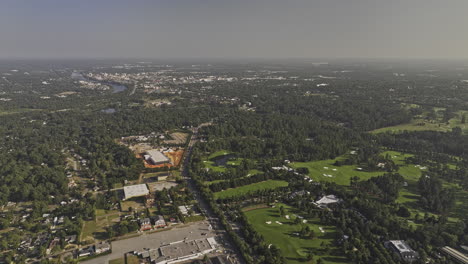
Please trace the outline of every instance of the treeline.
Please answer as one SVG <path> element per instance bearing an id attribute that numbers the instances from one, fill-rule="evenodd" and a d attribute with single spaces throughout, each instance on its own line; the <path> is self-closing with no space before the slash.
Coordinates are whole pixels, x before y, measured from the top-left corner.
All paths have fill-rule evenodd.
<path id="1" fill-rule="evenodd" d="M 445 188 L 443 186 L 442 180 L 437 177 L 426 175 L 424 175 L 419 178 L 418 185 L 421 196 L 420 202 L 426 209 L 435 213 L 448 213 L 455 205 L 456 199 L 455 195 L 456 193 L 455 189 Z"/>
<path id="2" fill-rule="evenodd" d="M 432 131 L 421 131 L 405 132 L 396 134 L 390 133 L 383 133 L 378 136 L 378 142 L 384 146 L 412 153 L 428 153 L 432 152 L 439 153 L 443 153 L 455 156 L 466 157 L 468 148 L 468 135 L 463 135 L 460 128 L 455 128 L 450 132 L 448 133 Z"/>
<path id="3" fill-rule="evenodd" d="M 354 146 L 358 145 L 364 141 L 362 133 L 322 121 L 313 116 L 299 116 L 276 113 L 266 113 L 262 114 L 239 111 L 223 118 L 223 121 L 214 126 L 204 127 L 199 134 L 206 139 L 207 143 L 200 146 L 200 152 L 211 152 L 221 149 L 228 149 L 245 158 L 286 159 L 304 161 L 333 158 L 347 151 Z"/>
<path id="4" fill-rule="evenodd" d="M 401 175 L 393 173 L 388 173 L 381 176 L 374 177 L 366 181 L 358 182 L 353 180 L 351 186 L 356 188 L 361 191 L 365 191 L 367 195 L 373 195 L 380 198 L 384 203 L 388 203 L 393 202 L 398 198 L 400 190 L 403 187 L 404 179 Z"/>

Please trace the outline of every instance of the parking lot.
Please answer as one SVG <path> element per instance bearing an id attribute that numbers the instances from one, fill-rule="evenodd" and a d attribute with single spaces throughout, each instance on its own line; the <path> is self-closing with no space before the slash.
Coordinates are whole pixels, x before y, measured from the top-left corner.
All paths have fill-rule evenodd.
<path id="1" fill-rule="evenodd" d="M 131 238 L 112 242 L 112 254 L 107 255 L 79 263 L 88 264 L 107 264 L 109 260 L 120 258 L 126 253 L 133 251 L 140 251 L 146 248 L 159 248 L 160 246 L 185 239 L 190 240 L 211 237 L 215 236 L 217 234 L 212 230 L 210 230 L 208 221 L 204 221 L 195 223 L 188 226 L 184 226 L 179 228 L 174 228 L 171 230 L 164 231 L 148 234 L 144 234 L 138 237 Z M 218 237 L 217 239 L 218 243 L 222 243 Z"/>

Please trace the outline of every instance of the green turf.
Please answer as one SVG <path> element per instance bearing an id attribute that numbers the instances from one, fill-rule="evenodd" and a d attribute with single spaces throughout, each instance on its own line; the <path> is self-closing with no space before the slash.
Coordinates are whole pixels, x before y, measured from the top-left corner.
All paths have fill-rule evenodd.
<path id="1" fill-rule="evenodd" d="M 274 189 L 280 187 L 284 187 L 289 185 L 286 181 L 276 180 L 268 180 L 266 181 L 260 182 L 242 186 L 240 187 L 229 189 L 214 193 L 215 198 L 218 199 L 222 199 L 235 196 L 241 196 L 246 194 L 250 192 L 261 190 Z"/>
<path id="2" fill-rule="evenodd" d="M 220 156 L 229 155 L 227 154 L 232 154 L 232 152 L 225 150 L 221 150 L 210 154 L 207 159 L 210 160 L 211 160 Z"/>
<path id="3" fill-rule="evenodd" d="M 269 208 L 257 209 L 245 212 L 246 216 L 256 231 L 260 233 L 264 238 L 266 243 L 275 245 L 280 249 L 287 262 L 292 264 L 307 263 L 306 257 L 309 252 L 314 256 L 315 262 L 318 258 L 322 258 L 326 264 L 350 263 L 339 251 L 336 247 L 332 247 L 330 253 L 326 254 L 320 250 L 322 241 L 323 242 L 332 244 L 336 235 L 336 231 L 335 227 L 321 224 L 319 219 L 307 219 L 307 224 L 294 224 L 294 215 L 295 213 L 301 215 L 295 209 L 283 204 L 277 204 L 275 208 Z M 316 233 L 316 238 L 311 239 L 299 237 L 296 233 L 300 232 L 302 225 L 307 225 Z M 279 215 L 279 208 L 281 205 L 285 208 L 286 214 L 290 216 L 289 220 Z M 319 230 L 319 226 L 323 228 L 325 232 L 324 234 Z M 282 225 L 275 223 L 277 221 L 283 224 Z M 269 220 L 272 224 L 266 224 Z"/>
<path id="4" fill-rule="evenodd" d="M 429 130 L 434 131 L 440 131 L 444 132 L 451 131 L 455 127 L 460 127 L 464 133 L 468 133 L 468 124 L 461 124 L 461 117 L 464 113 L 468 116 L 468 111 L 457 111 L 455 117 L 449 120 L 448 124 L 441 121 L 441 118 L 437 118 L 437 120 L 427 120 L 422 117 L 415 118 L 409 123 L 392 126 L 380 128 L 375 130 L 371 131 L 371 133 L 376 133 L 389 132 L 396 133 L 404 131 L 425 131 Z M 423 123 L 425 125 L 420 125 Z"/>
<path id="5" fill-rule="evenodd" d="M 215 162 L 207 160 L 203 161 L 203 162 L 206 168 L 207 168 L 211 171 L 216 172 L 226 172 L 226 170 L 227 168 L 223 166 L 217 166 L 216 167 Z"/>
<path id="6" fill-rule="evenodd" d="M 294 162 L 289 164 L 293 168 L 305 167 L 309 169 L 309 176 L 316 181 L 334 182 L 340 185 L 349 185 L 351 177 L 358 176 L 362 180 L 366 180 L 376 176 L 384 175 L 385 171 L 374 171 L 370 172 L 358 170 L 359 166 L 355 165 L 350 165 L 336 166 L 332 165 L 338 160 L 342 160 L 346 157 L 342 156 L 335 159 L 305 162 Z M 421 174 L 421 169 L 414 164 L 406 164 L 405 159 L 414 155 L 393 151 L 386 151 L 381 153 L 382 157 L 388 154 L 393 161 L 399 166 L 398 172 L 408 181 L 417 181 Z M 332 175 L 332 177 L 324 176 L 324 174 L 328 175 Z"/>
<path id="7" fill-rule="evenodd" d="M 357 170 L 358 166 L 354 165 L 334 166 L 333 164 L 338 160 L 342 158 L 340 156 L 339 158 L 326 160 L 305 162 L 296 162 L 290 163 L 291 168 L 296 168 L 305 167 L 309 169 L 309 175 L 313 180 L 318 181 L 334 182 L 340 185 L 349 185 L 351 177 L 358 176 L 362 180 L 366 180 L 372 177 L 378 176 L 384 173 L 380 171 L 374 172 L 369 172 L 361 171 Z M 330 177 L 324 176 L 324 174 L 329 175 L 333 175 Z"/>
<path id="8" fill-rule="evenodd" d="M 253 170 L 249 170 L 248 174 L 245 176 L 240 178 L 244 178 L 252 176 L 258 174 L 259 174 L 263 172 L 258 170 L 254 169 Z M 227 181 L 229 180 L 215 180 L 213 181 L 206 181 L 205 183 L 206 185 L 210 185 L 216 183 Z"/>
<path id="9" fill-rule="evenodd" d="M 234 153 L 226 150 L 220 150 L 222 151 L 218 151 L 211 154 L 203 160 L 203 162 L 204 166 L 214 172 L 226 172 L 226 171 L 229 166 L 233 167 L 234 166 L 239 166 L 244 159 L 245 158 L 238 158 L 234 157 L 226 162 L 226 166 L 217 166 L 213 159 L 223 156 L 231 154 L 233 154 Z"/>

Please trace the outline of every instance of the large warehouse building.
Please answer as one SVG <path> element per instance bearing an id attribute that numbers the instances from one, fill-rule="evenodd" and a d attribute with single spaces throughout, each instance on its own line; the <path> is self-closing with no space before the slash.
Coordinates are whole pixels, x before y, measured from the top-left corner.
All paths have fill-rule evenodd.
<path id="1" fill-rule="evenodd" d="M 124 189 L 124 200 L 127 200 L 134 197 L 138 197 L 145 196 L 149 194 L 149 191 L 146 185 L 147 184 L 137 184 L 139 185 L 134 185 L 126 186 L 122 189 Z"/>
<path id="2" fill-rule="evenodd" d="M 158 165 L 168 163 L 172 162 L 171 161 L 171 160 L 161 152 L 157 150 L 153 149 L 146 151 L 146 152 L 144 156 L 145 160 L 153 165 Z"/>
<path id="3" fill-rule="evenodd" d="M 150 259 L 151 263 L 158 264 L 170 264 L 175 263 L 182 262 L 200 257 L 215 250 L 218 244 L 213 237 L 204 239 L 199 239 L 188 241 L 181 241 L 172 243 L 168 245 L 163 246 L 157 249 L 152 249 L 145 251 L 139 253 L 141 257 Z"/>

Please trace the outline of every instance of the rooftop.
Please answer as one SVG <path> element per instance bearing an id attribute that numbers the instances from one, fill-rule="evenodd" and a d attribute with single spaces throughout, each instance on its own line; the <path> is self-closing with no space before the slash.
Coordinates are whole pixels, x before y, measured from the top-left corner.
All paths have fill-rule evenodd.
<path id="1" fill-rule="evenodd" d="M 126 186 L 125 185 L 124 190 L 125 199 L 128 199 L 134 197 L 144 196 L 150 193 L 149 192 L 149 191 L 146 185 L 147 184 L 139 184 L 137 185 Z"/>
<path id="2" fill-rule="evenodd" d="M 412 252 L 413 250 L 402 240 L 391 240 L 389 241 L 400 253 L 407 252 Z"/>
<path id="3" fill-rule="evenodd" d="M 328 195 L 323 197 L 316 202 L 318 204 L 325 205 L 329 204 L 336 203 L 340 202 L 341 200 L 334 195 Z"/>
<path id="4" fill-rule="evenodd" d="M 149 156 L 148 159 L 155 164 L 162 163 L 170 162 L 170 159 L 167 157 L 161 152 L 157 150 L 153 149 L 151 150 L 149 150 L 145 153 Z"/>
<path id="5" fill-rule="evenodd" d="M 159 263 L 163 263 L 168 262 L 175 263 L 175 262 L 187 260 L 193 257 L 202 255 L 212 251 L 216 248 L 217 243 L 213 237 L 209 237 L 211 238 L 193 240 L 189 241 L 183 241 L 175 242 L 165 246 L 163 246 L 158 249 L 151 249 L 144 255 L 148 254 L 152 262 Z"/>

